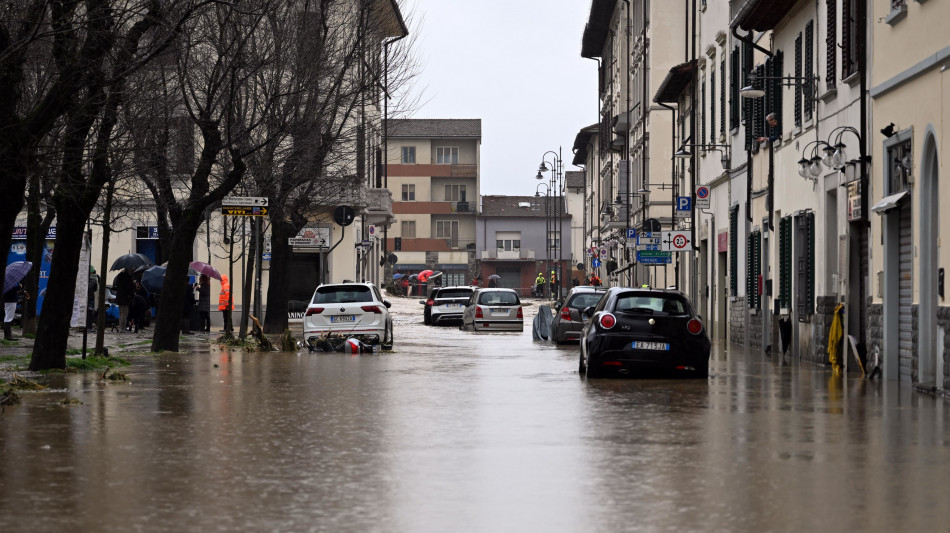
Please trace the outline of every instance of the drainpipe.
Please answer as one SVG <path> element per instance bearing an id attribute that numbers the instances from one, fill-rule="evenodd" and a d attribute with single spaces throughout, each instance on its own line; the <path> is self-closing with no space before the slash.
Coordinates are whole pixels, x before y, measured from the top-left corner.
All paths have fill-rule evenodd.
<path id="1" fill-rule="evenodd" d="M 383 116 L 382 138 L 383 150 L 381 165 L 383 173 L 382 180 L 383 178 L 382 187 L 388 189 L 388 102 L 390 98 L 388 82 L 389 52 L 389 46 L 406 37 L 408 34 L 385 41 L 383 46 L 384 50 L 384 75 L 383 100 L 384 105 Z M 388 261 L 389 256 L 388 247 L 388 229 L 391 224 L 386 224 L 383 229 L 383 246 L 382 253 L 384 260 Z M 379 180 L 379 175 L 377 175 L 377 183 Z"/>
<path id="2" fill-rule="evenodd" d="M 597 62 L 598 86 L 598 90 L 596 102 L 597 105 L 596 120 L 595 124 L 601 124 L 601 111 L 600 80 L 602 63 L 600 58 L 591 57 L 590 59 Z M 599 154 L 600 148 L 604 144 L 604 139 L 600 138 L 600 128 L 598 125 L 598 149 L 595 153 L 596 157 L 597 165 L 596 171 L 594 175 L 594 180 L 599 180 L 602 160 Z M 601 199 L 602 191 L 602 183 L 597 188 L 596 208 L 593 212 L 594 216 L 599 218 L 600 212 Z M 599 246 L 601 239 L 601 221 L 597 218 L 597 241 Z M 593 266 L 591 266 L 591 272 L 593 275 Z"/>

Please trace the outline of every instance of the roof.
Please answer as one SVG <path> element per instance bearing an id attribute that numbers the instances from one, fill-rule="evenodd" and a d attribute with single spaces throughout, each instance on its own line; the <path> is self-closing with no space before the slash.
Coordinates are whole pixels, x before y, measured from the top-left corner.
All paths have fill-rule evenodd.
<path id="1" fill-rule="evenodd" d="M 387 2 L 383 2 L 381 7 L 384 11 L 388 8 L 384 22 L 384 27 L 387 37 L 391 37 L 400 38 L 408 36 L 409 31 L 396 0 L 390 0 Z"/>
<path id="2" fill-rule="evenodd" d="M 565 184 L 568 189 L 583 189 L 585 186 L 585 172 L 581 171 L 566 171 L 565 174 Z"/>
<path id="3" fill-rule="evenodd" d="M 800 0 L 748 0 L 740 7 L 729 27 L 738 27 L 747 30 L 763 31 L 772 30 L 791 10 Z"/>
<path id="4" fill-rule="evenodd" d="M 419 138 L 453 137 L 460 138 L 481 138 L 481 119 L 394 119 L 389 121 L 388 137 Z"/>
<path id="5" fill-rule="evenodd" d="M 657 103 L 668 103 L 677 102 L 683 90 L 692 80 L 693 76 L 697 69 L 697 62 L 695 59 L 688 62 L 677 65 L 672 67 L 658 89 L 653 101 Z"/>
<path id="6" fill-rule="evenodd" d="M 481 216 L 492 217 L 523 217 L 544 218 L 550 215 L 556 205 L 554 197 L 544 196 L 483 196 L 481 197 L 482 205 Z M 561 209 L 561 218 L 570 218 L 565 209 Z M 529 207 L 519 206 L 520 203 L 529 203 Z M 546 210 L 546 206 L 550 206 L 550 210 Z"/>
<path id="7" fill-rule="evenodd" d="M 616 7 L 617 0 L 592 0 L 590 14 L 583 34 L 581 56 L 585 58 L 596 58 L 601 57 L 603 52 L 606 41 L 609 34 L 609 24 Z"/>
<path id="8" fill-rule="evenodd" d="M 599 132 L 599 124 L 594 124 L 585 128 L 584 128 L 576 135 L 573 147 L 574 157 L 572 161 L 572 165 L 584 165 L 587 163 L 588 147 L 591 138 Z"/>

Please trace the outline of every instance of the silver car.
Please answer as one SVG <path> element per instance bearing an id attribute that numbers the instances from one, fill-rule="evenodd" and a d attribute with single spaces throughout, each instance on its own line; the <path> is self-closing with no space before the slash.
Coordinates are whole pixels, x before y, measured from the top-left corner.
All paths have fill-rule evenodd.
<path id="1" fill-rule="evenodd" d="M 425 305 L 424 314 L 424 325 L 436 325 L 451 321 L 459 322 L 462 318 L 462 314 L 474 290 L 472 286 L 456 286 L 452 287 L 443 287 L 434 289 L 427 300 L 420 300 L 421 304 Z"/>
<path id="2" fill-rule="evenodd" d="M 523 331 L 523 310 L 518 295 L 514 290 L 505 288 L 482 288 L 475 291 L 470 298 L 462 316 L 462 325 L 460 329 L 478 331 Z"/>

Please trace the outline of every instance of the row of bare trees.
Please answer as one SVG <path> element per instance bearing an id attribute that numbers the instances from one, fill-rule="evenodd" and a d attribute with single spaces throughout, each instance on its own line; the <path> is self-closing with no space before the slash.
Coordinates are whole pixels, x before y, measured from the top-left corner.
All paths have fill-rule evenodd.
<path id="1" fill-rule="evenodd" d="M 381 101 L 411 79 L 414 67 L 409 57 L 410 40 L 396 42 L 405 26 L 394 0 L 248 0 L 13 0 L 0 7 L 0 179 L 0 249 L 8 249 L 18 217 L 26 204 L 29 258 L 41 253 L 46 230 L 56 217 L 56 241 L 43 309 L 37 323 L 31 369 L 63 368 L 82 242 L 89 223 L 101 224 L 104 231 L 103 255 L 108 254 L 108 230 L 122 215 L 156 220 L 168 263 L 151 349 L 177 351 L 185 282 L 195 240 L 208 212 L 233 192 L 269 197 L 273 252 L 267 308 L 287 310 L 288 239 L 320 215 L 319 205 L 332 205 L 336 182 L 357 186 L 367 181 L 366 158 L 378 143 Z M 286 325 L 286 312 L 276 312 L 266 329 L 280 332 Z"/>

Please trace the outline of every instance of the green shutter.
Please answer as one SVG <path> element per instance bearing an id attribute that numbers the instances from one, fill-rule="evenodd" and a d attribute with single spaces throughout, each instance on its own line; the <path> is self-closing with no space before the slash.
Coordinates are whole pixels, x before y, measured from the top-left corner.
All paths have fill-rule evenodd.
<path id="1" fill-rule="evenodd" d="M 730 295 L 735 298 L 738 294 L 738 214 L 739 208 L 737 205 L 730 208 L 730 223 L 729 244 L 730 266 Z"/>
<path id="2" fill-rule="evenodd" d="M 750 234 L 747 246 L 748 251 L 747 260 L 747 304 L 749 308 L 758 309 L 761 307 L 761 296 L 758 290 L 758 277 L 761 271 L 761 244 L 762 240 L 760 231 L 755 231 Z"/>
<path id="3" fill-rule="evenodd" d="M 806 226 L 805 234 L 806 240 L 804 248 L 806 256 L 806 290 L 807 300 L 805 306 L 805 312 L 810 315 L 815 314 L 815 218 L 814 213 L 810 212 L 805 216 Z"/>
<path id="4" fill-rule="evenodd" d="M 791 247 L 792 239 L 792 221 L 791 216 L 787 216 L 780 219 L 779 242 L 779 252 L 780 256 L 779 263 L 779 291 L 780 307 L 790 309 L 792 300 L 791 287 L 792 275 L 791 271 L 792 267 L 792 251 Z"/>

